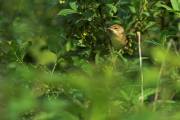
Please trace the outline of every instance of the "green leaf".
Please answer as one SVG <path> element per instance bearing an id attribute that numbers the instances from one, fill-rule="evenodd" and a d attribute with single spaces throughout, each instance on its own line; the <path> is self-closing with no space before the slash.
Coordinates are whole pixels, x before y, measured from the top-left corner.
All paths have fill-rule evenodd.
<path id="1" fill-rule="evenodd" d="M 158 6 L 164 8 L 169 11 L 173 11 L 174 10 L 170 7 L 166 5 L 161 4 Z"/>
<path id="2" fill-rule="evenodd" d="M 66 50 L 67 52 L 71 50 L 72 47 L 70 42 L 67 42 L 65 46 L 66 48 Z"/>
<path id="3" fill-rule="evenodd" d="M 53 63 L 51 64 L 55 64 L 57 60 L 57 58 L 56 54 L 48 50 L 43 50 L 45 51 L 41 52 L 42 53 L 38 55 L 40 56 L 37 56 L 38 63 L 42 65 L 47 65 Z"/>
<path id="4" fill-rule="evenodd" d="M 106 4 L 107 7 L 111 9 L 110 10 L 114 13 L 118 12 L 117 11 L 117 7 L 112 4 Z"/>
<path id="5" fill-rule="evenodd" d="M 175 11 L 180 11 L 180 1 L 178 0 L 170 0 L 173 8 Z"/>
<path id="6" fill-rule="evenodd" d="M 154 94 L 156 90 L 154 89 L 148 88 L 150 89 L 145 89 L 144 92 L 144 99 L 147 100 L 149 96 L 153 95 Z"/>
<path id="7" fill-rule="evenodd" d="M 135 6 L 129 6 L 129 8 L 132 13 L 136 13 L 136 9 Z"/>
<path id="8" fill-rule="evenodd" d="M 173 9 L 176 13 L 179 18 L 180 16 L 180 0 L 170 0 L 171 2 L 171 6 L 172 4 Z"/>
<path id="9" fill-rule="evenodd" d="M 144 31 L 150 28 L 156 24 L 157 23 L 151 21 L 149 22 L 148 23 L 143 30 Z"/>
<path id="10" fill-rule="evenodd" d="M 57 14 L 63 16 L 68 16 L 66 15 L 77 13 L 77 11 L 72 9 L 64 9 L 62 10 Z"/>
<path id="11" fill-rule="evenodd" d="M 161 46 L 162 45 L 154 40 L 146 40 L 145 43 L 150 44 L 157 46 Z"/>
<path id="12" fill-rule="evenodd" d="M 69 3 L 70 7 L 74 10 L 77 10 L 78 6 L 76 3 L 77 2 L 71 2 Z"/>

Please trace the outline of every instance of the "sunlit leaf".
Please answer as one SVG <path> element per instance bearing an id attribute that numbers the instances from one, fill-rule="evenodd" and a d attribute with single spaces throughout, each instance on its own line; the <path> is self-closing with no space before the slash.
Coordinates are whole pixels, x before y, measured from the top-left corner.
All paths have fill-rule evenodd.
<path id="1" fill-rule="evenodd" d="M 173 8 L 175 11 L 180 11 L 180 1 L 178 0 L 170 0 Z"/>
<path id="2" fill-rule="evenodd" d="M 42 52 L 41 53 L 38 57 L 38 63 L 44 65 L 51 64 L 49 63 L 55 64 L 57 60 L 57 58 L 56 54 L 55 54 L 52 52 L 48 50 L 46 50 Z"/>

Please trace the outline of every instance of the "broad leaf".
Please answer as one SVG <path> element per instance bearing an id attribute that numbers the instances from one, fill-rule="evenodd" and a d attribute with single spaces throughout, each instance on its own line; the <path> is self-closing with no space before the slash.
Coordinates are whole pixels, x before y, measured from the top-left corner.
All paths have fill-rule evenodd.
<path id="1" fill-rule="evenodd" d="M 180 11 L 180 1 L 178 0 L 170 0 L 173 8 L 175 11 Z"/>

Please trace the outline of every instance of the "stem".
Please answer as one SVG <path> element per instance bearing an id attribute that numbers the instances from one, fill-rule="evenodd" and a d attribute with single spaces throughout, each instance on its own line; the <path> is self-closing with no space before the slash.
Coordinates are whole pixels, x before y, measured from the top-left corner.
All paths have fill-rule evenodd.
<path id="1" fill-rule="evenodd" d="M 54 65 L 52 71 L 51 69 L 51 74 L 52 76 L 55 70 L 57 65 L 57 60 L 56 63 Z"/>
<path id="2" fill-rule="evenodd" d="M 138 30 L 137 35 L 138 42 L 139 56 L 139 65 L 140 69 L 141 83 L 141 95 L 140 99 L 142 104 L 144 103 L 144 78 L 143 74 L 142 61 L 142 56 L 141 43 L 141 34 Z"/>
<path id="3" fill-rule="evenodd" d="M 173 40 L 170 40 L 168 43 L 167 49 L 165 54 L 165 58 L 162 63 L 160 69 L 158 77 L 158 81 L 157 82 L 155 94 L 153 106 L 153 111 L 157 110 L 156 109 L 156 104 L 159 97 L 160 86 L 161 82 L 161 78 L 164 67 L 166 63 L 166 58 L 169 51 L 173 43 Z"/>

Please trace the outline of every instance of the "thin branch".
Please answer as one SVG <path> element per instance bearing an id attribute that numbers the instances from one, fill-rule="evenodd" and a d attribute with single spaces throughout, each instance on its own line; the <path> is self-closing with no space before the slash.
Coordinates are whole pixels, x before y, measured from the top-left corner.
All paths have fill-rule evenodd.
<path id="1" fill-rule="evenodd" d="M 137 35 L 138 42 L 139 54 L 139 65 L 140 69 L 141 83 L 141 95 L 140 99 L 142 104 L 144 103 L 144 82 L 143 69 L 142 64 L 143 66 L 142 62 L 143 64 L 142 60 L 142 56 L 141 43 L 141 34 L 138 30 Z"/>

